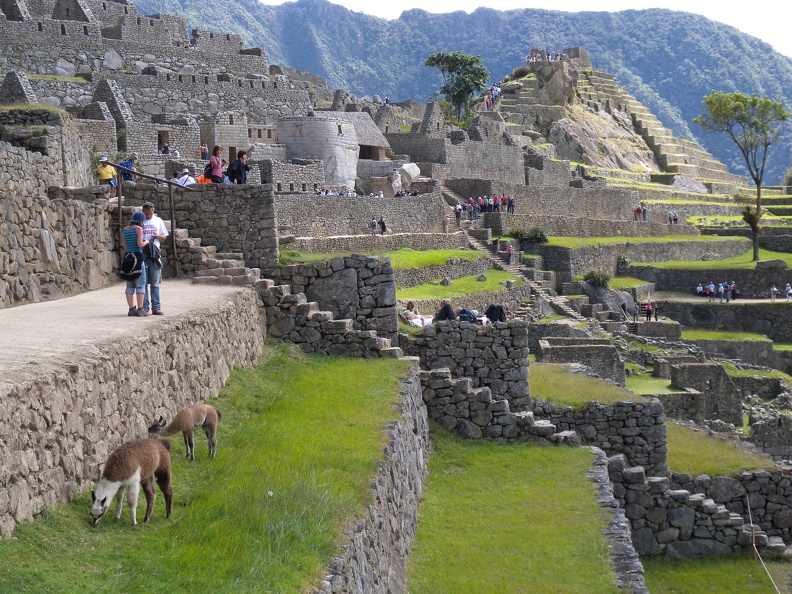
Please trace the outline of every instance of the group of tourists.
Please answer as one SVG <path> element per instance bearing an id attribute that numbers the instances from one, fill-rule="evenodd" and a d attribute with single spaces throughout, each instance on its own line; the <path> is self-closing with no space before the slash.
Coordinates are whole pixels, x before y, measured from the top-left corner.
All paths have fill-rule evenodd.
<path id="1" fill-rule="evenodd" d="M 526 57 L 526 64 L 547 61 L 564 61 L 569 59 L 568 55 L 562 52 L 557 52 L 552 53 L 548 50 L 544 52 L 534 52 Z"/>
<path id="2" fill-rule="evenodd" d="M 425 327 L 439 321 L 464 321 L 484 325 L 497 322 L 504 322 L 514 318 L 514 314 L 507 308 L 501 304 L 490 304 L 485 312 L 481 315 L 476 309 L 456 308 L 452 307 L 449 299 L 443 299 L 435 311 L 434 315 L 421 315 L 413 301 L 408 301 L 405 308 L 400 314 L 401 318 L 410 325 L 416 327 Z"/>
<path id="3" fill-rule="evenodd" d="M 668 213 L 668 223 L 671 224 L 678 224 L 679 220 L 678 212 L 674 210 L 670 210 Z"/>
<path id="4" fill-rule="evenodd" d="M 501 83 L 500 81 L 493 84 L 490 88 L 487 93 L 486 100 L 486 109 L 490 111 L 500 98 L 502 93 L 501 88 Z"/>
<path id="5" fill-rule="evenodd" d="M 634 211 L 634 222 L 648 222 L 648 207 L 643 204 L 639 204 Z"/>
<path id="6" fill-rule="evenodd" d="M 376 236 L 378 230 L 382 236 L 386 233 L 387 227 L 383 216 L 380 216 L 379 221 L 373 215 L 369 224 L 370 231 L 372 236 Z"/>
<path id="7" fill-rule="evenodd" d="M 696 294 L 701 297 L 706 297 L 709 302 L 714 302 L 717 298 L 722 303 L 727 303 L 739 297 L 740 293 L 734 280 L 730 281 L 725 281 L 717 284 L 712 281 L 708 284 L 699 283 L 696 288 Z"/>
<path id="8" fill-rule="evenodd" d="M 123 230 L 123 235 L 126 252 L 122 260 L 121 275 L 126 282 L 125 295 L 128 307 L 128 317 L 144 317 L 150 315 L 163 315 L 160 297 L 160 286 L 162 278 L 162 263 L 160 242 L 165 240 L 168 235 L 168 231 L 163 220 L 155 214 L 154 203 L 145 202 L 141 211 L 134 212 L 129 223 Z"/>
<path id="9" fill-rule="evenodd" d="M 660 306 L 656 303 L 653 304 L 649 298 L 643 305 L 637 301 L 633 301 L 632 319 L 633 323 L 638 323 L 642 308 L 645 318 L 645 322 L 650 322 L 653 315 L 655 321 L 658 321 Z M 620 306 L 621 312 L 625 323 L 630 321 L 630 316 L 628 310 L 628 306 L 626 302 L 622 302 Z M 626 331 L 626 326 L 625 328 L 620 331 Z"/>
<path id="10" fill-rule="evenodd" d="M 479 197 L 476 199 L 469 197 L 468 201 L 464 204 L 457 202 L 454 208 L 456 217 L 461 218 L 466 212 L 468 220 L 474 220 L 478 219 L 481 213 L 492 212 L 504 212 L 513 214 L 515 211 L 515 201 L 513 197 L 504 194 L 500 196 L 494 194 L 489 196 Z"/>

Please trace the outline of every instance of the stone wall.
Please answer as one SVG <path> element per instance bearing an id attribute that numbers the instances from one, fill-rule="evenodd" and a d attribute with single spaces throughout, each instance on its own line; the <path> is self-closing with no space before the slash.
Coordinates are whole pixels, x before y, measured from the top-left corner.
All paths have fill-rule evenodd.
<path id="1" fill-rule="evenodd" d="M 63 112 L 33 108 L 0 111 L 0 150 L 3 154 L 0 164 L 0 189 L 19 195 L 46 195 L 47 188 L 52 185 L 87 185 L 90 181 L 89 164 L 85 158 L 87 147 L 81 142 L 79 127 L 69 115 Z"/>
<path id="2" fill-rule="evenodd" d="M 444 233 L 447 226 L 446 211 L 447 205 L 439 192 L 434 194 L 391 199 L 370 198 L 366 197 L 348 198 L 335 196 L 297 195 L 276 195 L 275 199 L 279 228 L 283 234 L 305 237 L 323 238 L 344 235 L 371 235 L 370 224 L 371 216 L 384 217 L 388 233 Z"/>
<path id="3" fill-rule="evenodd" d="M 538 360 L 544 363 L 564 364 L 569 363 L 578 363 L 591 368 L 592 372 L 602 378 L 613 382 L 621 386 L 625 386 L 625 378 L 624 365 L 615 346 L 607 339 L 547 337 L 539 341 Z"/>
<path id="4" fill-rule="evenodd" d="M 484 226 L 491 228 L 493 235 L 502 235 L 513 229 L 525 230 L 536 227 L 541 229 L 549 236 L 598 237 L 612 237 L 616 236 L 633 237 L 660 237 L 672 234 L 677 235 L 698 235 L 697 229 L 691 225 L 672 225 L 657 223 L 647 223 L 561 215 L 547 215 L 541 212 L 536 214 L 484 213 Z"/>
<path id="5" fill-rule="evenodd" d="M 322 161 L 297 159 L 290 161 L 282 161 L 275 159 L 265 159 L 260 162 L 260 172 L 262 183 L 273 185 L 276 192 L 303 193 L 316 192 L 325 186 L 324 166 Z"/>
<path id="6" fill-rule="evenodd" d="M 742 298 L 770 298 L 769 289 L 774 283 L 779 290 L 779 298 L 783 301 L 783 289 L 785 284 L 792 281 L 792 274 L 789 270 L 721 269 L 703 269 L 691 270 L 656 268 L 649 265 L 633 264 L 627 268 L 624 274 L 655 283 L 658 290 L 684 292 L 695 296 L 695 287 L 700 283 L 707 284 L 711 281 L 715 283 L 734 280 L 740 292 Z M 721 250 L 718 245 L 702 246 L 701 253 L 710 251 L 721 254 L 725 257 L 733 252 L 728 246 L 726 250 Z M 750 244 L 745 243 L 743 253 L 750 248 Z"/>
<path id="7" fill-rule="evenodd" d="M 766 454 L 777 460 L 788 460 L 792 459 L 792 447 L 789 437 L 792 432 L 792 418 L 783 414 L 770 418 L 754 420 L 751 426 L 751 442 L 759 448 Z"/>
<path id="8" fill-rule="evenodd" d="M 0 527 L 0 534 L 8 538 L 17 523 L 30 519 L 44 510 L 66 502 L 95 482 L 109 453 L 122 442 L 146 436 L 148 423 L 159 414 L 169 414 L 210 394 L 217 394 L 235 365 L 251 366 L 261 352 L 263 335 L 256 292 L 248 289 L 237 292 L 233 298 L 153 328 L 143 336 L 117 337 L 104 345 L 97 345 L 99 356 L 78 356 L 61 371 L 43 373 L 38 377 L 0 385 Z M 144 341 L 146 346 L 145 352 L 139 348 Z"/>
<path id="9" fill-rule="evenodd" d="M 671 384 L 676 387 L 691 388 L 701 393 L 704 397 L 705 404 L 704 417 L 708 419 L 717 419 L 742 427 L 742 411 L 741 392 L 730 379 L 722 365 L 714 363 L 681 363 L 671 366 Z"/>
<path id="10" fill-rule="evenodd" d="M 246 267 L 265 268 L 277 265 L 279 256 L 274 196 L 271 185 L 254 185 L 198 184 L 190 187 L 195 191 L 174 190 L 175 216 L 177 227 L 187 229 L 192 237 L 201 239 L 203 245 L 215 246 L 218 252 L 230 252 L 243 253 Z M 167 189 L 140 184 L 133 187 L 125 187 L 126 204 L 140 205 L 147 200 L 153 202 L 162 218 L 170 218 L 168 193 Z"/>
<path id="11" fill-rule="evenodd" d="M 487 258 L 483 258 L 473 261 L 467 261 L 453 262 L 443 265 L 429 266 L 420 268 L 400 269 L 395 269 L 394 274 L 395 282 L 398 287 L 414 287 L 434 280 L 446 278 L 456 279 L 468 276 L 477 275 L 486 271 L 492 266 L 490 262 Z"/>
<path id="12" fill-rule="evenodd" d="M 688 389 L 683 392 L 671 392 L 663 394 L 654 394 L 653 397 L 656 397 L 663 405 L 666 414 L 668 418 L 686 421 L 693 421 L 697 423 L 704 423 L 707 419 L 707 407 L 705 395 L 693 389 Z"/>
<path id="13" fill-rule="evenodd" d="M 434 250 L 446 250 L 468 248 L 468 240 L 466 231 L 447 233 L 397 233 L 373 236 L 369 235 L 340 236 L 330 237 L 301 237 L 288 241 L 288 247 L 304 252 L 329 253 L 356 253 L 387 252 L 404 248 L 408 248 L 419 251 Z M 287 239 L 281 234 L 280 244 L 287 245 Z"/>
<path id="14" fill-rule="evenodd" d="M 326 576 L 314 594 L 347 593 L 378 593 L 407 592 L 406 564 L 414 539 L 421 493 L 426 476 L 429 451 L 427 412 L 422 400 L 421 386 L 414 369 L 404 382 L 400 406 L 401 418 L 389 427 L 390 439 L 384 450 L 384 461 L 378 466 L 377 476 L 372 486 L 373 502 L 367 509 L 364 518 L 348 530 L 343 540 L 343 553 L 331 563 Z"/>
<path id="15" fill-rule="evenodd" d="M 772 377 L 757 375 L 751 376 L 730 376 L 730 378 L 740 391 L 743 396 L 755 395 L 766 400 L 773 399 L 789 389 L 784 379 L 779 377 Z"/>
<path id="16" fill-rule="evenodd" d="M 396 304 L 396 293 L 392 268 L 387 257 L 353 255 L 346 258 L 337 258 L 324 262 L 276 266 L 269 267 L 262 270 L 263 276 L 289 288 L 289 295 L 304 293 L 307 302 L 316 302 L 322 312 L 332 312 L 334 321 L 351 320 L 354 330 L 376 331 L 379 338 L 392 339 L 397 338 L 398 322 Z M 295 328 L 307 321 L 294 316 L 307 316 L 310 312 L 306 310 L 285 311 L 278 304 L 266 301 L 269 331 L 275 337 L 287 337 L 294 342 L 315 343 L 323 339 L 319 338 L 316 329 L 301 332 Z M 336 334 L 343 334 L 347 328 L 334 328 Z M 296 307 L 305 304 L 295 301 L 290 304 Z M 330 345 L 324 345 L 320 350 L 328 349 Z"/>
<path id="17" fill-rule="evenodd" d="M 0 193 L 0 304 L 0 308 L 58 298 L 101 287 L 117 280 L 113 270 L 117 265 L 117 256 L 114 252 L 114 238 L 110 230 L 111 209 L 106 199 L 90 203 L 73 200 L 52 200 L 45 198 L 23 198 Z"/>
<path id="18" fill-rule="evenodd" d="M 558 431 L 574 431 L 579 437 L 580 442 L 601 448 L 610 455 L 623 454 L 630 465 L 646 467 L 648 474 L 660 476 L 667 472 L 667 449 L 665 416 L 662 404 L 654 398 L 640 402 L 624 401 L 611 405 L 603 405 L 597 402 L 590 402 L 581 409 L 574 409 L 570 407 L 559 408 L 552 404 L 538 399 L 534 395 L 532 408 L 534 419 L 548 422 Z"/>
<path id="19" fill-rule="evenodd" d="M 522 243 L 520 248 L 529 253 L 541 255 L 546 269 L 571 273 L 573 276 L 593 269 L 604 272 L 612 276 L 616 276 L 620 257 L 625 256 L 630 262 L 656 262 L 670 260 L 683 260 L 698 261 L 704 253 L 718 253 L 725 259 L 744 254 L 750 247 L 749 241 L 742 239 L 717 241 L 686 241 L 638 243 L 627 241 L 620 243 L 577 248 L 571 248 L 548 245 Z M 658 289 L 672 290 L 664 286 L 653 277 L 639 276 L 638 266 L 631 266 L 625 274 L 643 279 L 657 284 Z M 684 271 L 667 269 L 670 275 Z M 661 270 L 647 267 L 652 270 Z"/>

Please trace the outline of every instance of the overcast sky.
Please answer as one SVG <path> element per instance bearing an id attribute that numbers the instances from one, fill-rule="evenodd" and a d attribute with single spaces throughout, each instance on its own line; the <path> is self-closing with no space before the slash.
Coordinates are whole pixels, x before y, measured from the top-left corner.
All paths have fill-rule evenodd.
<path id="1" fill-rule="evenodd" d="M 681 0 L 662 1 L 642 0 L 603 0 L 593 3 L 589 0 L 563 0 L 559 2 L 538 2 L 534 0 L 430 0 L 398 0 L 374 2 L 370 0 L 329 0 L 351 10 L 390 19 L 397 19 L 402 11 L 414 8 L 421 8 L 433 13 L 442 13 L 460 10 L 471 12 L 480 6 L 501 10 L 508 10 L 520 8 L 537 8 L 569 11 L 567 12 L 590 11 L 595 6 L 597 11 L 618 11 L 631 9 L 662 8 L 691 12 L 703 15 L 710 19 L 733 26 L 772 45 L 774 49 L 788 57 L 792 57 L 792 34 L 790 34 L 788 18 L 784 17 L 778 2 L 750 2 L 731 0 L 705 0 L 701 1 Z M 285 0 L 260 0 L 267 4 L 282 4 Z"/>

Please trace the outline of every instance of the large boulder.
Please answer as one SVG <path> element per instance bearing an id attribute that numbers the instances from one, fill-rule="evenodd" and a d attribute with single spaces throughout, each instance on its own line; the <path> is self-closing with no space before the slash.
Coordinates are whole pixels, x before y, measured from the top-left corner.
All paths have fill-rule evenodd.
<path id="1" fill-rule="evenodd" d="M 690 559 L 705 556 L 717 556 L 728 555 L 732 553 L 731 547 L 713 539 L 707 539 L 695 538 L 685 541 L 669 542 L 666 546 L 666 556 L 673 559 Z"/>
<path id="2" fill-rule="evenodd" d="M 678 175 L 673 178 L 672 186 L 674 190 L 685 192 L 698 193 L 706 194 L 708 191 L 707 187 L 702 183 L 691 177 L 683 175 Z"/>
<path id="3" fill-rule="evenodd" d="M 780 259 L 773 259 L 771 260 L 761 260 L 756 263 L 756 270 L 783 270 L 787 268 L 787 265 L 785 261 Z"/>
<path id="4" fill-rule="evenodd" d="M 330 276 L 317 278 L 314 283 L 305 291 L 307 300 L 318 302 L 320 310 L 334 312 L 336 320 L 350 318 L 355 319 L 359 305 L 357 273 L 355 269 L 349 268 L 336 272 Z"/>
<path id="5" fill-rule="evenodd" d="M 710 486 L 707 490 L 707 496 L 717 503 L 725 503 L 737 499 L 741 499 L 745 495 L 746 491 L 740 482 L 732 478 L 726 477 L 716 477 Z"/>
<path id="6" fill-rule="evenodd" d="M 420 170 L 417 164 L 410 162 L 402 165 L 397 171 L 400 176 L 402 187 L 405 189 L 409 189 L 410 185 L 420 176 Z"/>

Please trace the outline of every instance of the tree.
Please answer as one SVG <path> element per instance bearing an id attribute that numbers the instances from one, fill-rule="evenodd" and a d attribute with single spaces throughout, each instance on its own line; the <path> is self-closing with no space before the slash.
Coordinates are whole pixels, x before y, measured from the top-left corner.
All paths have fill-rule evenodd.
<path id="1" fill-rule="evenodd" d="M 787 121 L 792 114 L 786 110 L 780 102 L 772 100 L 767 97 L 761 98 L 754 94 L 750 96 L 742 93 L 726 93 L 714 91 L 703 98 L 702 104 L 708 112 L 693 119 L 694 123 L 701 125 L 707 131 L 726 134 L 738 148 L 744 159 L 750 176 L 756 187 L 756 200 L 754 209 L 749 205 L 743 206 L 743 218 L 751 229 L 753 244 L 753 258 L 756 262 L 759 258 L 759 224 L 762 216 L 761 199 L 761 189 L 769 147 L 778 140 L 780 133 L 780 125 Z"/>
<path id="2" fill-rule="evenodd" d="M 457 121 L 461 121 L 462 109 L 468 110 L 471 96 L 474 92 L 483 90 L 489 79 L 489 72 L 483 64 L 482 57 L 455 51 L 456 52 L 437 52 L 428 56 L 424 63 L 425 66 L 438 68 L 443 76 L 444 84 L 440 90 L 455 109 Z"/>

